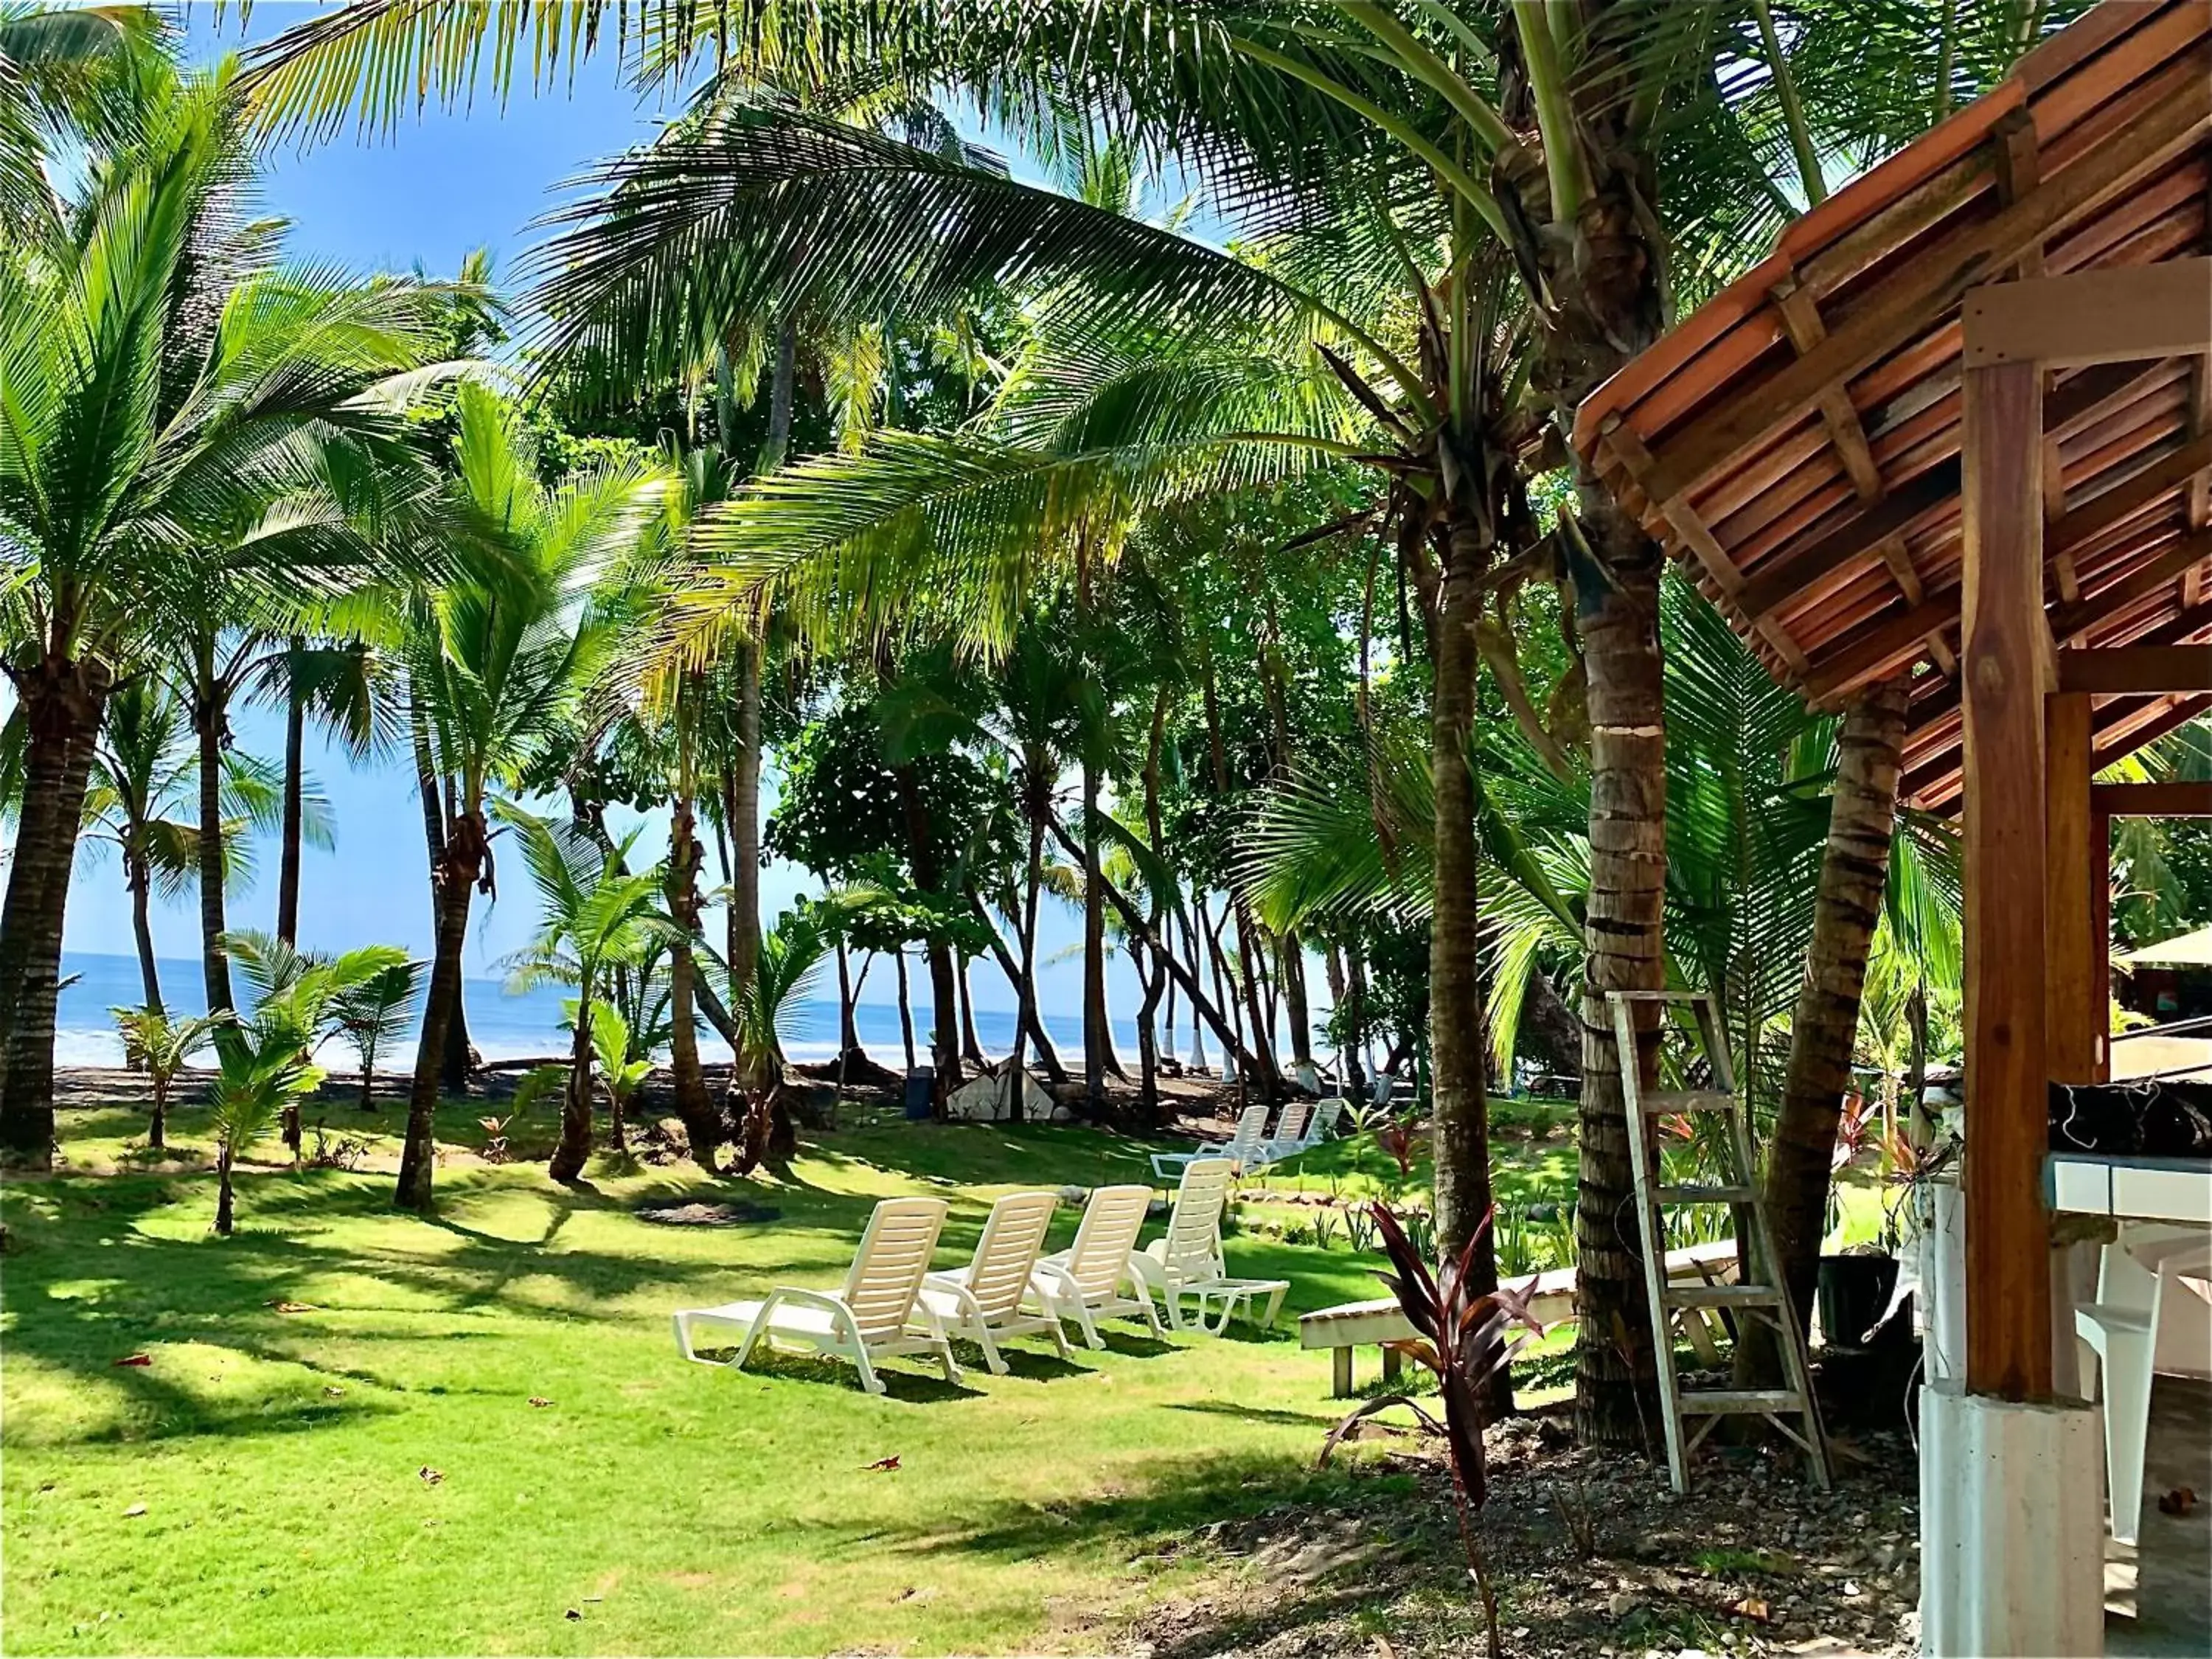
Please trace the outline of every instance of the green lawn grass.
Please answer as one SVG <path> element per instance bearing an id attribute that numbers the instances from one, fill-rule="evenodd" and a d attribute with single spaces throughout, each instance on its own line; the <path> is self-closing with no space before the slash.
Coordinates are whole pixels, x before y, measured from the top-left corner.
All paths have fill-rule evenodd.
<path id="1" fill-rule="evenodd" d="M 708 1182 L 688 1164 L 594 1179 L 596 1191 L 563 1192 L 535 1167 L 447 1164 L 434 1222 L 392 1213 L 386 1174 L 264 1170 L 242 1177 L 238 1236 L 212 1237 L 213 1181 L 204 1174 L 76 1175 L 9 1185 L 0 1200 L 14 1243 L 0 1279 L 7 1646 L 15 1652 L 669 1652 L 1097 1648 L 1101 1625 L 1151 1593 L 1156 1579 L 1206 1571 L 1204 1552 L 1158 1553 L 1203 1523 L 1301 1497 L 1324 1503 L 1345 1476 L 1310 1471 L 1320 1438 L 1334 1419 L 1326 1356 L 1298 1351 L 1288 1323 L 1270 1340 L 1115 1334 L 1110 1349 L 1062 1364 L 1037 1340 L 1016 1343 L 1015 1374 L 948 1387 L 920 1364 L 892 1362 L 888 1399 L 866 1397 L 838 1367 L 786 1360 L 760 1376 L 682 1364 L 668 1330 L 671 1309 L 724 1301 L 772 1282 L 835 1283 L 878 1196 L 930 1189 L 952 1201 L 941 1261 L 969 1250 L 992 1197 L 1009 1187 L 1145 1177 L 1139 1145 L 1084 1130 L 862 1123 L 808 1148 L 785 1181 Z M 1293 1279 L 1292 1311 L 1375 1292 L 1366 1261 L 1255 1238 L 1231 1242 L 1233 1268 Z M 775 1223 L 732 1231 L 652 1226 L 631 1213 L 640 1199 L 675 1192 L 747 1196 L 781 1212 Z M 79 1166 L 117 1160 L 135 1114 L 70 1114 L 62 1133 Z M 189 1148 L 201 1114 L 185 1109 L 172 1133 Z"/>
<path id="2" fill-rule="evenodd" d="M 1037 1339 L 1013 1344 L 1013 1375 L 992 1378 L 971 1349 L 963 1386 L 914 1361 L 888 1365 L 889 1398 L 864 1396 L 841 1367 L 787 1359 L 744 1375 L 680 1363 L 667 1315 L 784 1283 L 835 1284 L 876 1198 L 933 1190 L 953 1206 L 939 1260 L 962 1260 L 999 1191 L 1147 1178 L 1143 1143 L 1072 1127 L 911 1125 L 868 1111 L 810 1142 L 786 1178 L 710 1181 L 689 1164 L 592 1173 L 588 1189 L 556 1188 L 537 1164 L 483 1164 L 479 1107 L 451 1108 L 434 1221 L 393 1213 L 386 1172 L 253 1168 L 240 1180 L 240 1233 L 215 1238 L 201 1112 L 175 1113 L 172 1164 L 137 1170 L 140 1114 L 118 1109 L 64 1114 L 68 1173 L 0 1188 L 12 1249 L 0 1267 L 5 1644 L 11 1652 L 664 1652 L 1099 1649 L 1136 1607 L 1224 1565 L 1194 1538 L 1204 1522 L 1342 1496 L 1346 1473 L 1312 1471 L 1321 1437 L 1337 1419 L 1326 1354 L 1298 1350 L 1288 1316 L 1273 1338 L 1145 1337 L 1124 1322 L 1106 1350 L 1059 1362 Z M 1227 1242 L 1232 1271 L 1292 1280 L 1288 1313 L 1378 1293 L 1374 1259 L 1246 1230 Z M 1395 1164 L 1364 1138 L 1308 1155 L 1268 1185 L 1361 1196 L 1400 1188 Z M 1547 1132 L 1500 1150 L 1500 1190 L 1555 1200 L 1572 1192 L 1571 1142 Z M 641 1200 L 673 1194 L 750 1199 L 781 1214 L 740 1230 L 656 1227 L 633 1213 Z M 387 1158 L 399 1118 L 346 1108 L 324 1115 Z"/>

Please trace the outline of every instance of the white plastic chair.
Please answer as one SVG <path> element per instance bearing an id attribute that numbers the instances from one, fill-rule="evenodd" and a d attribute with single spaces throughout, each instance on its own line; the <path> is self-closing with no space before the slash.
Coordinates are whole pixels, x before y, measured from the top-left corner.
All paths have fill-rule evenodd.
<path id="1" fill-rule="evenodd" d="M 1290 1108 L 1286 1109 L 1285 1122 L 1298 1126 L 1301 1131 L 1294 1139 L 1286 1138 L 1288 1131 L 1267 1142 L 1266 1152 L 1271 1163 L 1284 1163 L 1320 1145 L 1332 1137 L 1347 1103 L 1339 1097 L 1320 1101 L 1304 1110 L 1301 1118 L 1292 1119 Z"/>
<path id="2" fill-rule="evenodd" d="M 1095 1322 L 1112 1316 L 1141 1316 L 1154 1336 L 1162 1334 L 1157 1313 L 1133 1264 L 1135 1243 L 1152 1201 L 1151 1188 L 1142 1185 L 1121 1185 L 1093 1189 L 1072 1248 L 1039 1261 L 1030 1279 L 1030 1301 L 1037 1312 L 1054 1319 L 1073 1319 L 1093 1350 L 1105 1346 Z"/>
<path id="3" fill-rule="evenodd" d="M 1176 1178 L 1189 1164 L 1202 1158 L 1228 1158 L 1242 1170 L 1248 1170 L 1261 1167 L 1271 1161 L 1267 1156 L 1265 1130 L 1267 1107 L 1262 1102 L 1244 1107 L 1231 1139 L 1220 1146 L 1207 1146 L 1191 1151 L 1153 1153 L 1151 1160 L 1155 1179 L 1164 1182 Z"/>
<path id="4" fill-rule="evenodd" d="M 2176 1328 L 2194 1325 L 2201 1339 L 2202 1310 L 2191 1322 L 2190 1303 L 2204 1295 L 2194 1284 L 2212 1273 L 2212 1231 L 2148 1225 L 2124 1228 L 2120 1240 L 2104 1248 L 2096 1302 L 2075 1310 L 2076 1334 L 2100 1363 L 2112 1534 L 2118 1542 L 2135 1543 L 2139 1528 L 2153 1375 L 2166 1368 L 2203 1372 L 2212 1356 L 2172 1354 Z"/>
<path id="5" fill-rule="evenodd" d="M 918 1295 L 947 1211 L 945 1200 L 928 1196 L 884 1200 L 876 1206 L 843 1285 L 834 1292 L 777 1285 L 765 1298 L 678 1311 L 672 1316 L 679 1349 L 687 1360 L 743 1369 L 758 1345 L 796 1344 L 852 1362 L 868 1393 L 886 1392 L 874 1365 L 887 1356 L 932 1354 L 950 1383 L 961 1380 L 946 1335 L 933 1313 L 922 1309 L 922 1329 L 910 1329 Z M 701 1327 L 726 1327 L 737 1345 L 737 1355 L 726 1363 L 701 1358 L 696 1339 Z"/>
<path id="6" fill-rule="evenodd" d="M 1187 1295 L 1195 1298 L 1195 1328 L 1218 1335 L 1224 1332 L 1238 1305 L 1249 1310 L 1255 1297 L 1267 1297 L 1266 1310 L 1257 1322 L 1262 1329 L 1271 1328 L 1289 1286 L 1288 1281 L 1235 1279 L 1228 1275 L 1221 1246 L 1220 1223 L 1236 1170 L 1226 1158 L 1193 1162 L 1185 1170 L 1164 1235 L 1135 1256 L 1133 1264 L 1147 1290 L 1161 1293 L 1172 1328 L 1185 1329 L 1181 1301 Z M 1221 1303 L 1218 1322 L 1207 1324 L 1208 1300 Z"/>
<path id="7" fill-rule="evenodd" d="M 997 1200 L 981 1232 L 970 1266 L 948 1272 L 929 1273 L 922 1280 L 915 1313 L 933 1320 L 947 1336 L 974 1340 L 982 1350 L 987 1367 L 996 1375 L 1007 1371 L 997 1345 L 1009 1337 L 1036 1332 L 1049 1334 L 1062 1358 L 1070 1352 L 1060 1320 L 1050 1315 L 1021 1307 L 1059 1199 L 1053 1192 L 1011 1193 Z"/>
<path id="8" fill-rule="evenodd" d="M 1263 1153 L 1269 1162 L 1279 1162 L 1304 1150 L 1308 1143 L 1304 1137 L 1314 1109 L 1310 1102 L 1292 1101 L 1284 1106 L 1279 1118 L 1276 1131 L 1262 1143 Z"/>

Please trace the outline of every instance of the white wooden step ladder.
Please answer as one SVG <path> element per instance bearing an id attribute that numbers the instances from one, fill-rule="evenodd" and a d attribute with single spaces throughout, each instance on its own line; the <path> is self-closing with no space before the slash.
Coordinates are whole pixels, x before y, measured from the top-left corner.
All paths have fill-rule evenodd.
<path id="1" fill-rule="evenodd" d="M 1757 1413 L 1805 1452 L 1812 1481 L 1824 1491 L 1830 1485 L 1825 1442 L 1812 1389 L 1803 1330 L 1792 1312 L 1759 1190 L 1748 1112 L 1736 1085 L 1716 1000 L 1706 992 L 1608 992 L 1630 1126 L 1628 1137 L 1671 1482 L 1678 1494 L 1688 1491 L 1688 1459 L 1723 1416 Z M 1764 1319 L 1775 1328 L 1786 1387 L 1764 1389 L 1685 1389 L 1676 1374 L 1674 1336 L 1684 1316 L 1702 1320 L 1708 1311 L 1721 1312 L 1739 1334 L 1746 1319 Z M 1730 1285 L 1670 1285 L 1665 1273 L 1665 1207 L 1727 1204 L 1735 1212 L 1739 1282 Z M 1641 1002 L 1691 1008 L 1714 1088 L 1645 1091 L 1640 1086 L 1633 1005 Z M 1734 1168 L 1717 1183 L 1668 1184 L 1657 1167 L 1649 1138 L 1650 1119 L 1679 1115 L 1718 1116 L 1727 1123 L 1726 1153 Z M 1685 1417 L 1704 1419 L 1685 1437 Z"/>

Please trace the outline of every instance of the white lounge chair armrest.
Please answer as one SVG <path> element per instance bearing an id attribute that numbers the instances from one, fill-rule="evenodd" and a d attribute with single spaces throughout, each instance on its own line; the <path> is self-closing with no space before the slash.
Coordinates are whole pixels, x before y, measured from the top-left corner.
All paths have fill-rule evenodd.
<path id="1" fill-rule="evenodd" d="M 966 1269 L 940 1273 L 933 1272 L 924 1275 L 921 1289 L 938 1291 L 952 1297 L 965 1314 L 980 1320 L 983 1317 L 982 1309 L 968 1284 Z M 915 1310 L 934 1315 L 922 1298 L 918 1297 Z"/>
<path id="2" fill-rule="evenodd" d="M 764 1322 L 778 1304 L 811 1308 L 828 1313 L 836 1320 L 842 1322 L 848 1329 L 857 1334 L 857 1323 L 849 1308 L 840 1295 L 795 1287 L 778 1286 L 772 1290 L 762 1305 L 758 1319 Z"/>

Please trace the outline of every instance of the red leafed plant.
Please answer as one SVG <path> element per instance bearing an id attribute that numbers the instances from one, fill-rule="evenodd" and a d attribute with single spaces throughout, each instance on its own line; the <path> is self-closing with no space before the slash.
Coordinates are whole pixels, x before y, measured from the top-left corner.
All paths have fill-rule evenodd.
<path id="1" fill-rule="evenodd" d="M 1409 1178 L 1413 1171 L 1416 1136 L 1412 1125 L 1400 1121 L 1394 1121 L 1380 1127 L 1376 1132 L 1377 1141 L 1397 1162 L 1402 1178 Z"/>
<path id="2" fill-rule="evenodd" d="M 1332 1430 L 1320 1455 L 1323 1464 L 1357 1421 L 1392 1406 L 1405 1406 L 1447 1443 L 1463 1549 L 1484 1607 L 1489 1653 L 1500 1655 L 1495 1596 L 1473 1525 L 1473 1514 L 1486 1499 L 1486 1462 L 1483 1436 L 1490 1420 L 1488 1382 L 1506 1367 L 1528 1339 L 1507 1334 L 1516 1324 L 1540 1336 L 1544 1328 L 1529 1310 L 1534 1282 L 1478 1291 L 1469 1281 L 1478 1249 L 1495 1215 L 1486 1212 L 1455 1258 L 1441 1260 L 1433 1273 L 1388 1206 L 1376 1201 L 1368 1208 L 1394 1272 L 1377 1275 L 1390 1288 L 1416 1335 L 1389 1346 L 1428 1368 L 1437 1377 L 1444 1413 L 1442 1425 L 1411 1398 L 1386 1395 L 1362 1403 Z"/>

